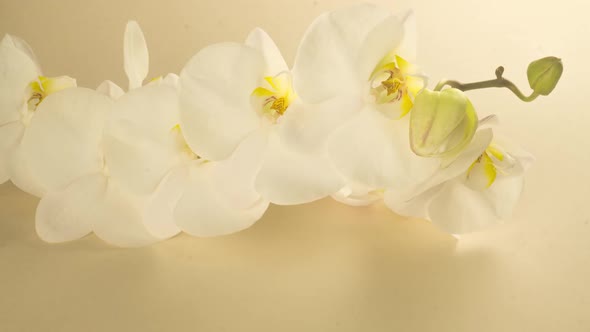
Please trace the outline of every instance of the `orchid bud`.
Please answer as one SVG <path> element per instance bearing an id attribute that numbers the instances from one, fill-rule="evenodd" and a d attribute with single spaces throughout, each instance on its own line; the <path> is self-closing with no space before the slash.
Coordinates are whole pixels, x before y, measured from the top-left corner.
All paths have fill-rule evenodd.
<path id="1" fill-rule="evenodd" d="M 530 86 L 537 94 L 545 96 L 551 93 L 557 84 L 563 72 L 563 65 L 561 59 L 551 56 L 531 62 L 528 67 L 527 71 L 527 75 Z"/>
<path id="2" fill-rule="evenodd" d="M 462 90 L 453 88 L 440 91 L 431 91 L 425 89 L 416 96 L 410 118 L 410 140 L 411 148 L 417 155 L 425 157 L 446 157 L 460 152 L 472 139 L 478 124 L 478 118 L 473 106 Z"/>

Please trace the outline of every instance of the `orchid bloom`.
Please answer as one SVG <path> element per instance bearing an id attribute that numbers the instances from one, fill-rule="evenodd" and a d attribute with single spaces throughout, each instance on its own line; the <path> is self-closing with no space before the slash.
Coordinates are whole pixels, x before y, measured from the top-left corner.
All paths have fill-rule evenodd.
<path id="1" fill-rule="evenodd" d="M 444 231 L 454 234 L 461 234 L 478 230 L 509 217 L 521 194 L 523 187 L 525 171 L 534 160 L 530 154 L 506 141 L 493 137 L 491 127 L 477 130 L 473 139 L 448 167 L 441 169 L 418 186 L 407 192 L 390 190 L 385 193 L 384 199 L 387 206 L 398 214 L 428 219 Z"/>
<path id="2" fill-rule="evenodd" d="M 332 118 L 339 126 L 330 137 L 327 150 L 331 161 L 346 180 L 346 186 L 334 198 L 352 205 L 367 204 L 381 197 L 383 188 L 407 187 L 435 172 L 439 164 L 437 160 L 417 156 L 411 151 L 409 141 L 409 121 L 406 115 L 412 109 L 415 97 L 424 85 L 424 79 L 415 64 L 415 26 L 413 14 L 409 13 L 401 18 L 390 13 L 387 9 L 368 4 L 363 4 L 323 14 L 315 20 L 307 31 L 297 53 L 293 70 L 294 86 L 302 100 L 311 103 L 318 103 L 335 99 L 354 99 L 343 107 Z"/>
<path id="3" fill-rule="evenodd" d="M 141 86 L 148 61 L 142 61 L 148 54 L 141 28 L 134 22 L 129 22 L 126 32 L 126 71 L 129 77 L 131 91 L 116 100 L 113 111 L 106 124 L 104 137 L 105 159 L 111 177 L 129 192 L 144 198 L 143 225 L 153 234 L 162 239 L 176 235 L 181 230 L 196 236 L 213 236 L 236 232 L 249 226 L 261 217 L 269 203 L 258 195 L 249 181 L 255 174 L 255 168 L 248 167 L 249 160 L 256 157 L 256 152 L 244 145 L 241 153 L 237 152 L 223 161 L 210 161 L 200 156 L 190 148 L 185 140 L 178 107 L 178 82 L 171 74 Z M 103 83 L 104 90 L 115 90 L 110 83 Z M 132 55 L 142 55 L 141 61 L 134 61 Z"/>
<path id="4" fill-rule="evenodd" d="M 116 153 L 107 153 L 108 141 L 104 135 L 107 122 L 114 117 L 114 112 L 119 112 L 135 100 L 134 91 L 141 97 L 140 87 L 126 94 L 113 83 L 106 81 L 97 91 L 80 88 L 69 89 L 49 96 L 39 107 L 39 114 L 33 118 L 23 140 L 24 159 L 31 170 L 48 190 L 39 203 L 36 215 L 36 229 L 39 236 L 47 242 L 62 242 L 80 238 L 93 231 L 100 238 L 109 243 L 120 246 L 140 246 L 150 244 L 165 238 L 162 234 L 145 226 L 146 206 L 149 199 L 130 190 L 111 173 L 109 166 L 118 159 Z M 143 52 L 137 38 L 143 38 L 136 23 L 132 22 L 127 27 L 125 46 L 125 54 L 130 53 L 130 48 L 138 48 L 132 56 L 126 57 L 125 66 L 129 76 L 130 88 L 140 86 L 147 72 L 147 60 L 147 50 Z M 149 89 L 155 89 L 161 82 L 155 82 Z M 154 96 L 157 100 L 161 95 L 155 91 Z M 170 84 L 161 83 L 163 89 Z M 128 41 L 129 37 L 133 37 L 133 44 Z M 147 102 L 140 100 L 139 106 Z M 175 96 L 173 88 L 171 94 Z"/>
<path id="5" fill-rule="evenodd" d="M 45 190 L 37 181 L 21 158 L 21 142 L 24 134 L 27 130 L 32 119 L 39 113 L 38 109 L 47 97 L 58 91 L 76 86 L 76 80 L 67 76 L 63 76 L 51 78 L 42 75 L 40 68 L 32 51 L 28 44 L 17 37 L 6 35 L 0 43 L 0 183 L 10 180 L 22 190 L 36 196 L 41 196 Z"/>
<path id="6" fill-rule="evenodd" d="M 276 204 L 301 204 L 329 196 L 344 187 L 343 179 L 335 170 L 326 157 L 325 151 L 327 138 L 338 121 L 338 110 L 355 101 L 350 98 L 328 100 L 319 104 L 302 103 L 294 86 L 292 75 L 280 52 L 270 37 L 260 29 L 254 29 L 243 43 L 221 43 L 206 47 L 193 57 L 181 72 L 180 113 L 180 125 L 189 147 L 204 159 L 212 161 L 223 161 L 240 149 L 240 145 L 258 144 L 257 153 L 252 155 L 251 164 L 256 174 L 250 183 L 264 199 Z M 237 164 L 231 181 L 237 181 L 242 166 Z"/>

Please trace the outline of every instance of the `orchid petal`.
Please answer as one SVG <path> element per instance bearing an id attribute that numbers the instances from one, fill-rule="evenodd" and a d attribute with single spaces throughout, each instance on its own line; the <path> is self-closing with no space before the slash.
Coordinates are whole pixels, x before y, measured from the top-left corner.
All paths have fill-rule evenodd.
<path id="1" fill-rule="evenodd" d="M 382 198 L 381 191 L 373 191 L 368 188 L 361 189 L 361 186 L 355 185 L 348 183 L 347 185 L 337 192 L 331 196 L 335 200 L 341 203 L 351 206 L 367 206 L 372 204 L 376 202 Z"/>
<path id="2" fill-rule="evenodd" d="M 404 33 L 403 38 L 396 50 L 396 53 L 402 56 L 403 58 L 411 63 L 415 63 L 417 59 L 416 52 L 417 54 L 417 47 L 416 43 L 417 39 L 417 28 L 416 19 L 415 15 L 413 11 L 408 11 L 402 16 L 403 31 Z"/>
<path id="3" fill-rule="evenodd" d="M 274 76 L 281 72 L 288 71 L 289 69 L 280 51 L 270 36 L 263 30 L 258 27 L 250 32 L 244 44 L 257 50 L 262 54 L 266 67 L 264 72 L 264 76 Z"/>
<path id="4" fill-rule="evenodd" d="M 129 81 L 129 89 L 134 89 L 141 86 L 149 71 L 149 55 L 147 46 L 144 35 L 139 25 L 136 21 L 129 21 L 126 26 L 124 37 L 124 69 Z"/>
<path id="5" fill-rule="evenodd" d="M 51 192 L 42 198 L 37 208 L 36 215 L 36 231 L 40 238 L 46 242 L 55 243 L 70 241 L 84 237 L 92 231 L 94 210 L 98 200 L 101 198 L 104 192 L 104 184 L 105 180 L 103 176 L 99 174 L 95 174 L 89 176 L 83 177 L 68 186 L 62 190 Z"/>
<path id="6" fill-rule="evenodd" d="M 39 73 L 36 63 L 28 55 L 17 48 L 14 44 L 10 36 L 5 36 L 0 44 L 0 126 L 10 122 L 19 121 L 21 118 L 21 111 L 26 103 L 26 89 L 29 83 L 37 79 Z"/>
<path id="7" fill-rule="evenodd" d="M 268 130 L 259 130 L 249 135 L 236 149 L 232 155 L 227 159 L 216 163 L 212 168 L 211 173 L 212 180 L 220 194 L 227 198 L 228 203 L 232 208 L 239 209 L 244 209 L 251 206 L 260 200 L 260 196 L 259 192 L 255 190 L 255 179 L 260 170 L 268 145 Z"/>
<path id="8" fill-rule="evenodd" d="M 105 80 L 97 87 L 96 91 L 104 95 L 109 97 L 114 100 L 118 99 L 125 94 L 125 93 L 122 88 L 121 88 L 113 82 L 109 80 Z"/>
<path id="9" fill-rule="evenodd" d="M 42 75 L 42 71 L 37 58 L 32 48 L 25 40 L 13 35 L 6 34 L 4 38 L 7 45 L 10 43 L 17 49 L 24 53 L 36 66 L 38 75 Z"/>
<path id="10" fill-rule="evenodd" d="M 170 74 L 165 75 L 163 79 L 163 83 L 167 85 L 176 89 L 178 89 L 178 88 L 180 84 L 180 78 L 177 74 L 173 73 L 168 73 Z"/>
<path id="11" fill-rule="evenodd" d="M 388 208 L 399 215 L 420 218 L 427 218 L 428 214 L 428 207 L 433 198 L 440 190 L 444 186 L 440 185 L 435 187 L 430 188 L 419 195 L 413 196 L 404 191 L 392 190 L 387 190 L 384 195 L 384 202 Z"/>
<path id="12" fill-rule="evenodd" d="M 494 209 L 489 200 L 479 191 L 475 191 L 462 184 L 461 179 L 457 179 L 445 184 L 433 199 L 428 209 L 428 217 L 436 226 L 449 233 L 454 234 L 462 234 L 479 230 L 498 221 Z"/>
<path id="13" fill-rule="evenodd" d="M 186 146 L 182 134 L 177 128 L 179 120 L 176 90 L 166 85 L 148 85 L 131 91 L 116 102 L 106 125 L 104 134 L 105 160 L 111 176 L 125 188 L 136 194 L 148 194 L 152 192 L 169 170 L 183 161 L 191 153 Z"/>
<path id="14" fill-rule="evenodd" d="M 33 172 L 29 166 L 27 160 L 24 156 L 23 150 L 20 146 L 15 149 L 11 157 L 10 163 L 11 171 L 11 180 L 14 185 L 24 192 L 37 197 L 43 197 L 48 191 L 43 181 L 39 177 L 39 175 Z"/>
<path id="15" fill-rule="evenodd" d="M 520 197 L 524 187 L 524 179 L 522 166 L 519 172 L 506 176 L 498 176 L 492 185 L 484 193 L 488 198 L 494 207 L 496 214 L 499 218 L 505 219 L 510 217 Z"/>
<path id="16" fill-rule="evenodd" d="M 408 176 L 414 179 L 414 185 L 409 185 L 399 188 L 387 190 L 384 197 L 385 204 L 392 210 L 401 215 L 426 218 L 428 205 L 432 199 L 438 192 L 442 188 L 442 184 L 459 176 L 465 173 L 473 163 L 485 150 L 492 140 L 493 134 L 491 129 L 487 128 L 476 132 L 472 141 L 463 151 L 459 156 L 448 162 L 449 164 L 434 173 L 429 177 L 421 181 L 415 176 Z"/>
<path id="17" fill-rule="evenodd" d="M 252 206 L 245 209 L 237 209 L 232 207 L 230 201 L 216 189 L 216 185 L 212 179 L 211 173 L 215 166 L 214 163 L 205 163 L 204 165 L 192 166 L 191 173 L 191 179 L 187 186 L 186 190 L 176 206 L 175 215 L 178 226 L 184 231 L 195 236 L 206 237 L 222 235 L 237 232 L 249 227 L 255 222 L 262 217 L 268 206 L 268 201 L 261 199 Z"/>
<path id="18" fill-rule="evenodd" d="M 353 182 L 359 183 L 374 189 L 406 187 L 408 182 L 414 183 L 433 173 L 437 165 L 435 161 L 413 155 L 408 147 L 407 128 L 407 121 L 391 121 L 372 109 L 368 108 L 339 128 L 329 140 L 328 147 L 328 152 L 336 168 L 348 179 Z"/>
<path id="19" fill-rule="evenodd" d="M 162 181 L 156 189 L 153 194 L 149 196 L 144 205 L 143 222 L 147 230 L 153 235 L 161 239 L 171 238 L 180 232 L 180 228 L 176 224 L 174 216 L 174 211 L 178 202 L 184 193 L 186 185 L 189 182 L 188 167 L 180 166 L 169 173 Z"/>
<path id="20" fill-rule="evenodd" d="M 142 204 L 137 197 L 130 194 L 118 186 L 116 182 L 104 177 L 102 181 L 104 189 L 100 196 L 94 197 L 94 206 L 88 210 L 89 214 L 85 217 L 92 220 L 93 229 L 95 234 L 104 241 L 110 244 L 122 247 L 138 247 L 148 245 L 161 240 L 149 233 L 143 224 Z"/>
<path id="21" fill-rule="evenodd" d="M 306 32 L 298 49 L 293 69 L 293 73 L 295 89 L 300 97 L 307 103 L 317 103 L 341 95 L 360 95 L 362 87 L 358 77 L 357 59 L 363 43 L 368 33 L 378 24 L 390 15 L 385 9 L 369 4 L 362 4 L 345 9 L 331 12 L 319 16 L 311 25 Z"/>
<path id="22" fill-rule="evenodd" d="M 112 100 L 92 90 L 83 88 L 71 88 L 50 95 L 39 105 L 23 138 L 21 145 L 24 161 L 43 186 L 49 190 L 58 190 L 63 188 L 68 184 L 79 177 L 89 174 L 102 172 L 103 166 L 103 156 L 102 143 L 104 120 L 112 108 Z"/>
<path id="23" fill-rule="evenodd" d="M 279 119 L 278 126 L 278 132 L 282 141 L 286 147 L 304 153 L 318 153 L 322 152 L 326 145 L 327 140 L 332 134 L 361 108 L 361 100 L 358 98 L 351 98 L 344 96 L 341 98 L 334 98 L 318 104 L 308 104 L 296 103 L 290 106 L 288 111 Z"/>
<path id="24" fill-rule="evenodd" d="M 401 20 L 395 16 L 390 16 L 379 23 L 368 33 L 360 49 L 358 64 L 359 68 L 359 81 L 369 82 L 373 72 L 383 58 L 397 48 L 403 38 L 404 34 L 403 26 Z"/>
<path id="25" fill-rule="evenodd" d="M 328 143 L 328 153 L 336 168 L 347 178 L 373 188 L 382 188 L 392 186 L 394 176 L 398 167 L 398 160 L 394 143 L 394 132 L 386 120 L 379 114 L 371 110 L 364 110 L 336 131 Z"/>
<path id="26" fill-rule="evenodd" d="M 487 129 L 478 130 L 469 144 L 460 154 L 449 159 L 443 159 L 441 164 L 442 168 L 431 180 L 430 185 L 433 186 L 460 175 L 468 170 L 468 169 L 486 149 L 492 141 L 493 137 L 493 132 L 491 128 L 485 128 Z"/>
<path id="27" fill-rule="evenodd" d="M 501 136 L 496 136 L 494 139 L 494 143 L 502 148 L 509 153 L 512 157 L 516 159 L 521 167 L 523 172 L 529 169 L 533 165 L 535 161 L 535 157 L 529 152 L 524 149 L 520 146 L 505 138 Z"/>
<path id="28" fill-rule="evenodd" d="M 0 184 L 8 181 L 11 177 L 11 171 L 13 154 L 18 147 L 24 131 L 24 126 L 19 122 L 12 122 L 4 125 L 0 126 Z"/>
<path id="29" fill-rule="evenodd" d="M 431 189 L 440 185 L 465 173 L 473 163 L 485 150 L 489 145 L 493 137 L 492 129 L 488 128 L 476 132 L 473 139 L 469 145 L 465 148 L 461 154 L 443 164 L 444 166 L 430 177 L 412 187 L 407 187 L 392 194 L 387 195 L 386 203 L 396 212 L 403 214 L 403 212 L 398 212 L 399 208 L 392 208 L 395 206 L 401 206 L 418 196 L 423 194 Z"/>
<path id="30" fill-rule="evenodd" d="M 77 86 L 77 82 L 74 78 L 67 76 L 59 76 L 50 78 L 42 76 L 38 79 L 43 89 L 44 93 L 48 95 L 65 89 L 72 88 Z"/>
<path id="31" fill-rule="evenodd" d="M 264 197 L 274 204 L 285 205 L 303 204 L 326 197 L 335 193 L 344 186 L 344 180 L 332 166 L 326 156 L 300 153 L 284 146 L 277 134 L 271 135 L 269 146 L 263 164 L 256 180 L 256 190 Z"/>
<path id="32" fill-rule="evenodd" d="M 218 160 L 227 158 L 242 140 L 251 132 L 260 127 L 261 120 L 251 105 L 251 93 L 259 86 L 264 68 L 263 57 L 255 50 L 249 47 L 234 43 L 223 43 L 206 47 L 191 59 L 180 75 L 181 79 L 180 105 L 181 113 L 181 126 L 188 144 L 199 156 L 209 160 Z"/>

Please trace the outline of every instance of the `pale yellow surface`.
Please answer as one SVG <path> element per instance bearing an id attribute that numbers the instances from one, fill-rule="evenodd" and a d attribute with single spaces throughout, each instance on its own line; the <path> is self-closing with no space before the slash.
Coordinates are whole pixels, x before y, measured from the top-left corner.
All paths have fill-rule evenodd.
<path id="1" fill-rule="evenodd" d="M 215 239 L 197 239 L 183 236 L 146 248 L 130 250 L 109 247 L 92 236 L 64 245 L 46 245 L 34 233 L 35 200 L 7 184 L 0 186 L 0 331 L 403 331 L 407 332 L 590 331 L 590 125 L 589 80 L 590 43 L 589 2 L 585 0 L 554 0 L 424 1 L 378 1 L 390 7 L 414 7 L 418 20 L 420 63 L 434 82 L 444 77 L 467 81 L 491 78 L 496 65 L 505 65 L 507 75 L 526 89 L 526 64 L 543 55 L 562 56 L 566 70 L 553 95 L 525 105 L 503 90 L 471 93 L 473 102 L 481 114 L 498 112 L 506 132 L 536 155 L 538 161 L 528 174 L 526 191 L 510 223 L 455 240 L 425 221 L 398 218 L 380 205 L 368 208 L 351 208 L 326 200 L 300 207 L 272 207 L 264 218 L 251 229 L 234 235 Z M 151 77 L 179 70 L 196 51 L 212 42 L 243 39 L 251 28 L 259 25 L 271 34 L 291 62 L 300 37 L 311 20 L 322 11 L 338 8 L 355 1 L 317 0 L 288 1 L 270 0 L 251 1 L 173 0 L 160 1 L 0 0 L 0 35 L 9 32 L 26 39 L 32 45 L 48 75 L 68 74 L 78 78 L 80 85 L 94 87 L 108 77 L 125 86 L 122 64 L 122 35 L 126 19 L 137 19 L 145 31 L 151 54 Z"/>

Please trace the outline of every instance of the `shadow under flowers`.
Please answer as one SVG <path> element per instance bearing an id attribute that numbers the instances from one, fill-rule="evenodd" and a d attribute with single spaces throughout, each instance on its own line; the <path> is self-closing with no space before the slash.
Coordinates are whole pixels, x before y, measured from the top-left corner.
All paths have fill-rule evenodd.
<path id="1" fill-rule="evenodd" d="M 412 331 L 441 331 L 440 324 L 449 313 L 486 301 L 493 283 L 496 263 L 491 254 L 482 249 L 470 250 L 461 246 L 461 242 L 439 230 L 427 221 L 404 218 L 394 214 L 381 204 L 365 207 L 349 207 L 328 199 L 299 206 L 272 206 L 264 217 L 251 228 L 233 235 L 211 239 L 195 239 L 184 235 L 157 245 L 158 261 L 180 268 L 190 284 L 167 284 L 168 291 L 179 294 L 186 289 L 198 289 L 200 300 L 196 301 L 187 296 L 183 300 L 200 308 L 206 303 L 205 311 L 199 313 L 186 311 L 207 328 L 222 326 L 230 330 L 260 322 L 255 326 L 283 331 L 319 330 L 336 329 L 340 331 L 391 331 L 398 327 L 413 327 Z M 231 320 L 227 320 L 221 325 L 208 325 L 217 319 L 218 310 L 231 314 Z M 160 268 L 157 273 L 162 281 L 173 279 L 166 269 Z"/>
<path id="2" fill-rule="evenodd" d="M 154 312 L 167 312 L 150 321 L 151 330 L 164 330 L 173 324 L 206 331 L 239 330 L 313 331 L 334 329 L 340 331 L 390 331 L 402 326 L 415 331 L 460 331 L 449 324 L 448 316 L 482 311 L 470 310 L 470 306 L 484 303 L 490 298 L 496 264 L 491 254 L 484 251 L 465 250 L 455 238 L 438 230 L 429 222 L 404 218 L 393 214 L 381 204 L 365 207 L 349 207 L 328 199 L 300 206 L 272 206 L 263 218 L 251 228 L 235 234 L 214 238 L 195 238 L 184 234 L 149 247 L 136 249 L 121 249 L 108 246 L 92 235 L 70 243 L 55 245 L 45 244 L 35 236 L 34 211 L 37 200 L 5 185 L 0 188 L 0 255 L 4 269 L 11 271 L 3 275 L 5 285 L 16 285 L 20 291 L 6 295 L 12 302 L 6 321 L 19 327 L 18 311 L 24 311 L 49 324 L 58 317 L 70 321 L 73 327 L 82 327 L 95 313 L 123 318 L 131 330 L 146 323 L 145 316 Z M 95 320 L 97 328 L 103 330 L 121 327 L 110 320 Z M 62 303 L 59 309 L 49 312 L 44 309 L 56 301 Z M 462 324 L 471 328 L 470 320 L 461 319 Z"/>

